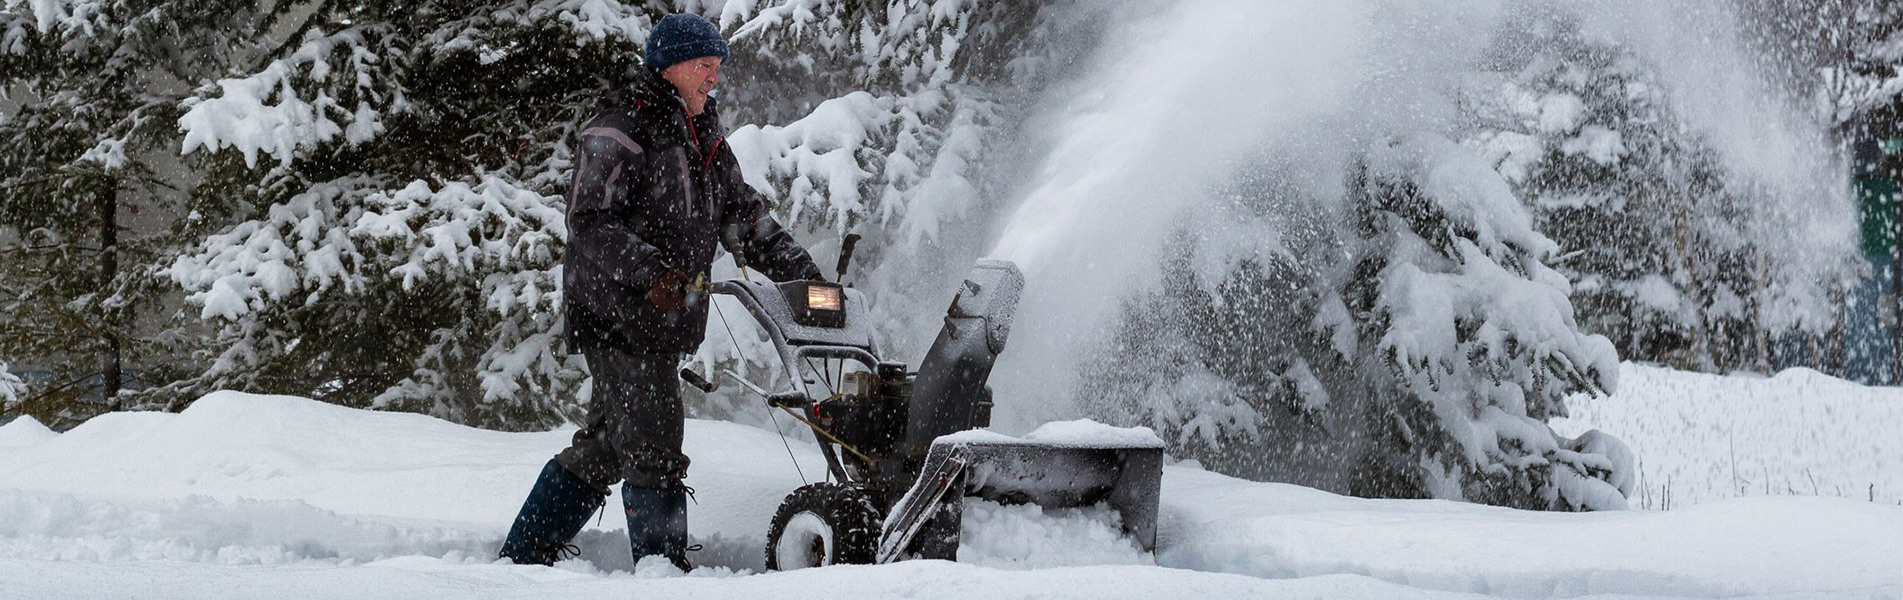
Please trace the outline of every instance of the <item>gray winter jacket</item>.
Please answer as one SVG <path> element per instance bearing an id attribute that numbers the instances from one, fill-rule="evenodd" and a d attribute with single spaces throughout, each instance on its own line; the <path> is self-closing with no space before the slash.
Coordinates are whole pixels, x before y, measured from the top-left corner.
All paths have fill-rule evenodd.
<path id="1" fill-rule="evenodd" d="M 691 118 L 671 84 L 645 68 L 634 82 L 598 101 L 598 114 L 578 130 L 577 163 L 568 198 L 568 238 L 564 263 L 564 290 L 568 342 L 572 348 L 614 348 L 637 354 L 692 353 L 703 339 L 709 302 L 703 288 L 689 290 L 686 308 L 666 311 L 652 303 L 646 294 L 667 271 L 678 270 L 694 283 L 704 283 L 723 236 L 728 250 L 745 258 L 748 265 L 777 281 L 811 278 L 821 273 L 806 251 L 772 218 L 764 199 L 744 182 L 735 157 L 717 132 L 719 120 L 713 98 L 701 116 Z"/>

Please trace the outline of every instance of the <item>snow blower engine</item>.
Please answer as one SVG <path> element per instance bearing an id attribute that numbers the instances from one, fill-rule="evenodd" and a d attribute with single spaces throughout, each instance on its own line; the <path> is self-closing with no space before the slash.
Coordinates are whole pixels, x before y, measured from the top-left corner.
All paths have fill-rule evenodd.
<path id="1" fill-rule="evenodd" d="M 937 337 L 914 372 L 902 363 L 883 360 L 874 341 L 863 295 L 851 288 L 822 281 L 775 283 L 740 280 L 718 281 L 711 292 L 736 298 L 771 338 L 792 389 L 772 393 L 729 370 L 725 374 L 813 429 L 830 473 L 829 481 L 806 485 L 789 494 L 770 523 L 765 560 L 768 569 L 783 570 L 834 564 L 869 564 L 916 558 L 956 559 L 965 498 L 974 497 L 1002 504 L 1034 503 L 1046 509 L 1103 505 L 1115 512 L 1126 535 L 1146 551 L 1154 551 L 1161 470 L 1161 443 L 1087 436 L 1057 441 L 1030 441 L 987 432 L 993 404 L 987 381 L 997 355 L 1004 350 L 1023 283 L 1021 271 L 1007 260 L 980 260 L 960 286 Z M 708 393 L 719 386 L 685 368 L 682 379 Z M 853 235 L 844 246 L 838 272 L 845 273 Z"/>

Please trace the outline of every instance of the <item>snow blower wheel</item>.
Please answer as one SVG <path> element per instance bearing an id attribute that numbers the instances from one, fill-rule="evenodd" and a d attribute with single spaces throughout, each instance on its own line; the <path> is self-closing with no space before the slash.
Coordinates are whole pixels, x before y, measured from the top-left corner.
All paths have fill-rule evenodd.
<path id="1" fill-rule="evenodd" d="M 858 488 L 836 483 L 815 483 L 801 487 L 787 497 L 774 516 L 768 534 L 766 565 L 769 570 L 789 570 L 837 564 L 873 564 L 881 530 L 881 513 L 870 498 Z"/>

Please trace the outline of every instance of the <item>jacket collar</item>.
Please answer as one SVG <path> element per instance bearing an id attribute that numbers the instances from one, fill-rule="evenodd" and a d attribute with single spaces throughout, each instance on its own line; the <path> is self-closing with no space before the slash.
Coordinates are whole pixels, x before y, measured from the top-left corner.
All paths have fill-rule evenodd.
<path id="1" fill-rule="evenodd" d="M 667 109 L 667 113 L 685 116 L 685 106 L 673 85 L 650 69 L 640 68 L 631 81 L 611 91 L 597 102 L 597 108 L 602 111 L 617 110 L 633 111 L 639 108 L 659 107 Z M 694 118 L 697 127 L 704 124 L 711 125 L 718 123 L 718 97 L 710 97 L 702 114 Z"/>

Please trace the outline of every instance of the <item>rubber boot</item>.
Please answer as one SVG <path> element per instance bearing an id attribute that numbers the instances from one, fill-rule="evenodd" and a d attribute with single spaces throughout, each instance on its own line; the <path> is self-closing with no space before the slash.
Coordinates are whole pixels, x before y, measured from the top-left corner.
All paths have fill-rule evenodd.
<path id="1" fill-rule="evenodd" d="M 579 554 L 579 549 L 570 544 L 591 515 L 601 508 L 606 496 L 554 460 L 550 460 L 543 469 L 529 495 L 522 506 L 499 553 L 499 557 L 506 558 L 518 564 L 552 565 L 559 560 Z"/>
<path id="2" fill-rule="evenodd" d="M 632 556 L 637 564 L 644 556 L 663 555 L 684 572 L 692 571 L 692 565 L 686 558 L 688 547 L 687 517 L 686 510 L 687 492 L 684 487 L 656 488 L 638 487 L 624 483 L 622 493 L 628 522 Z"/>

